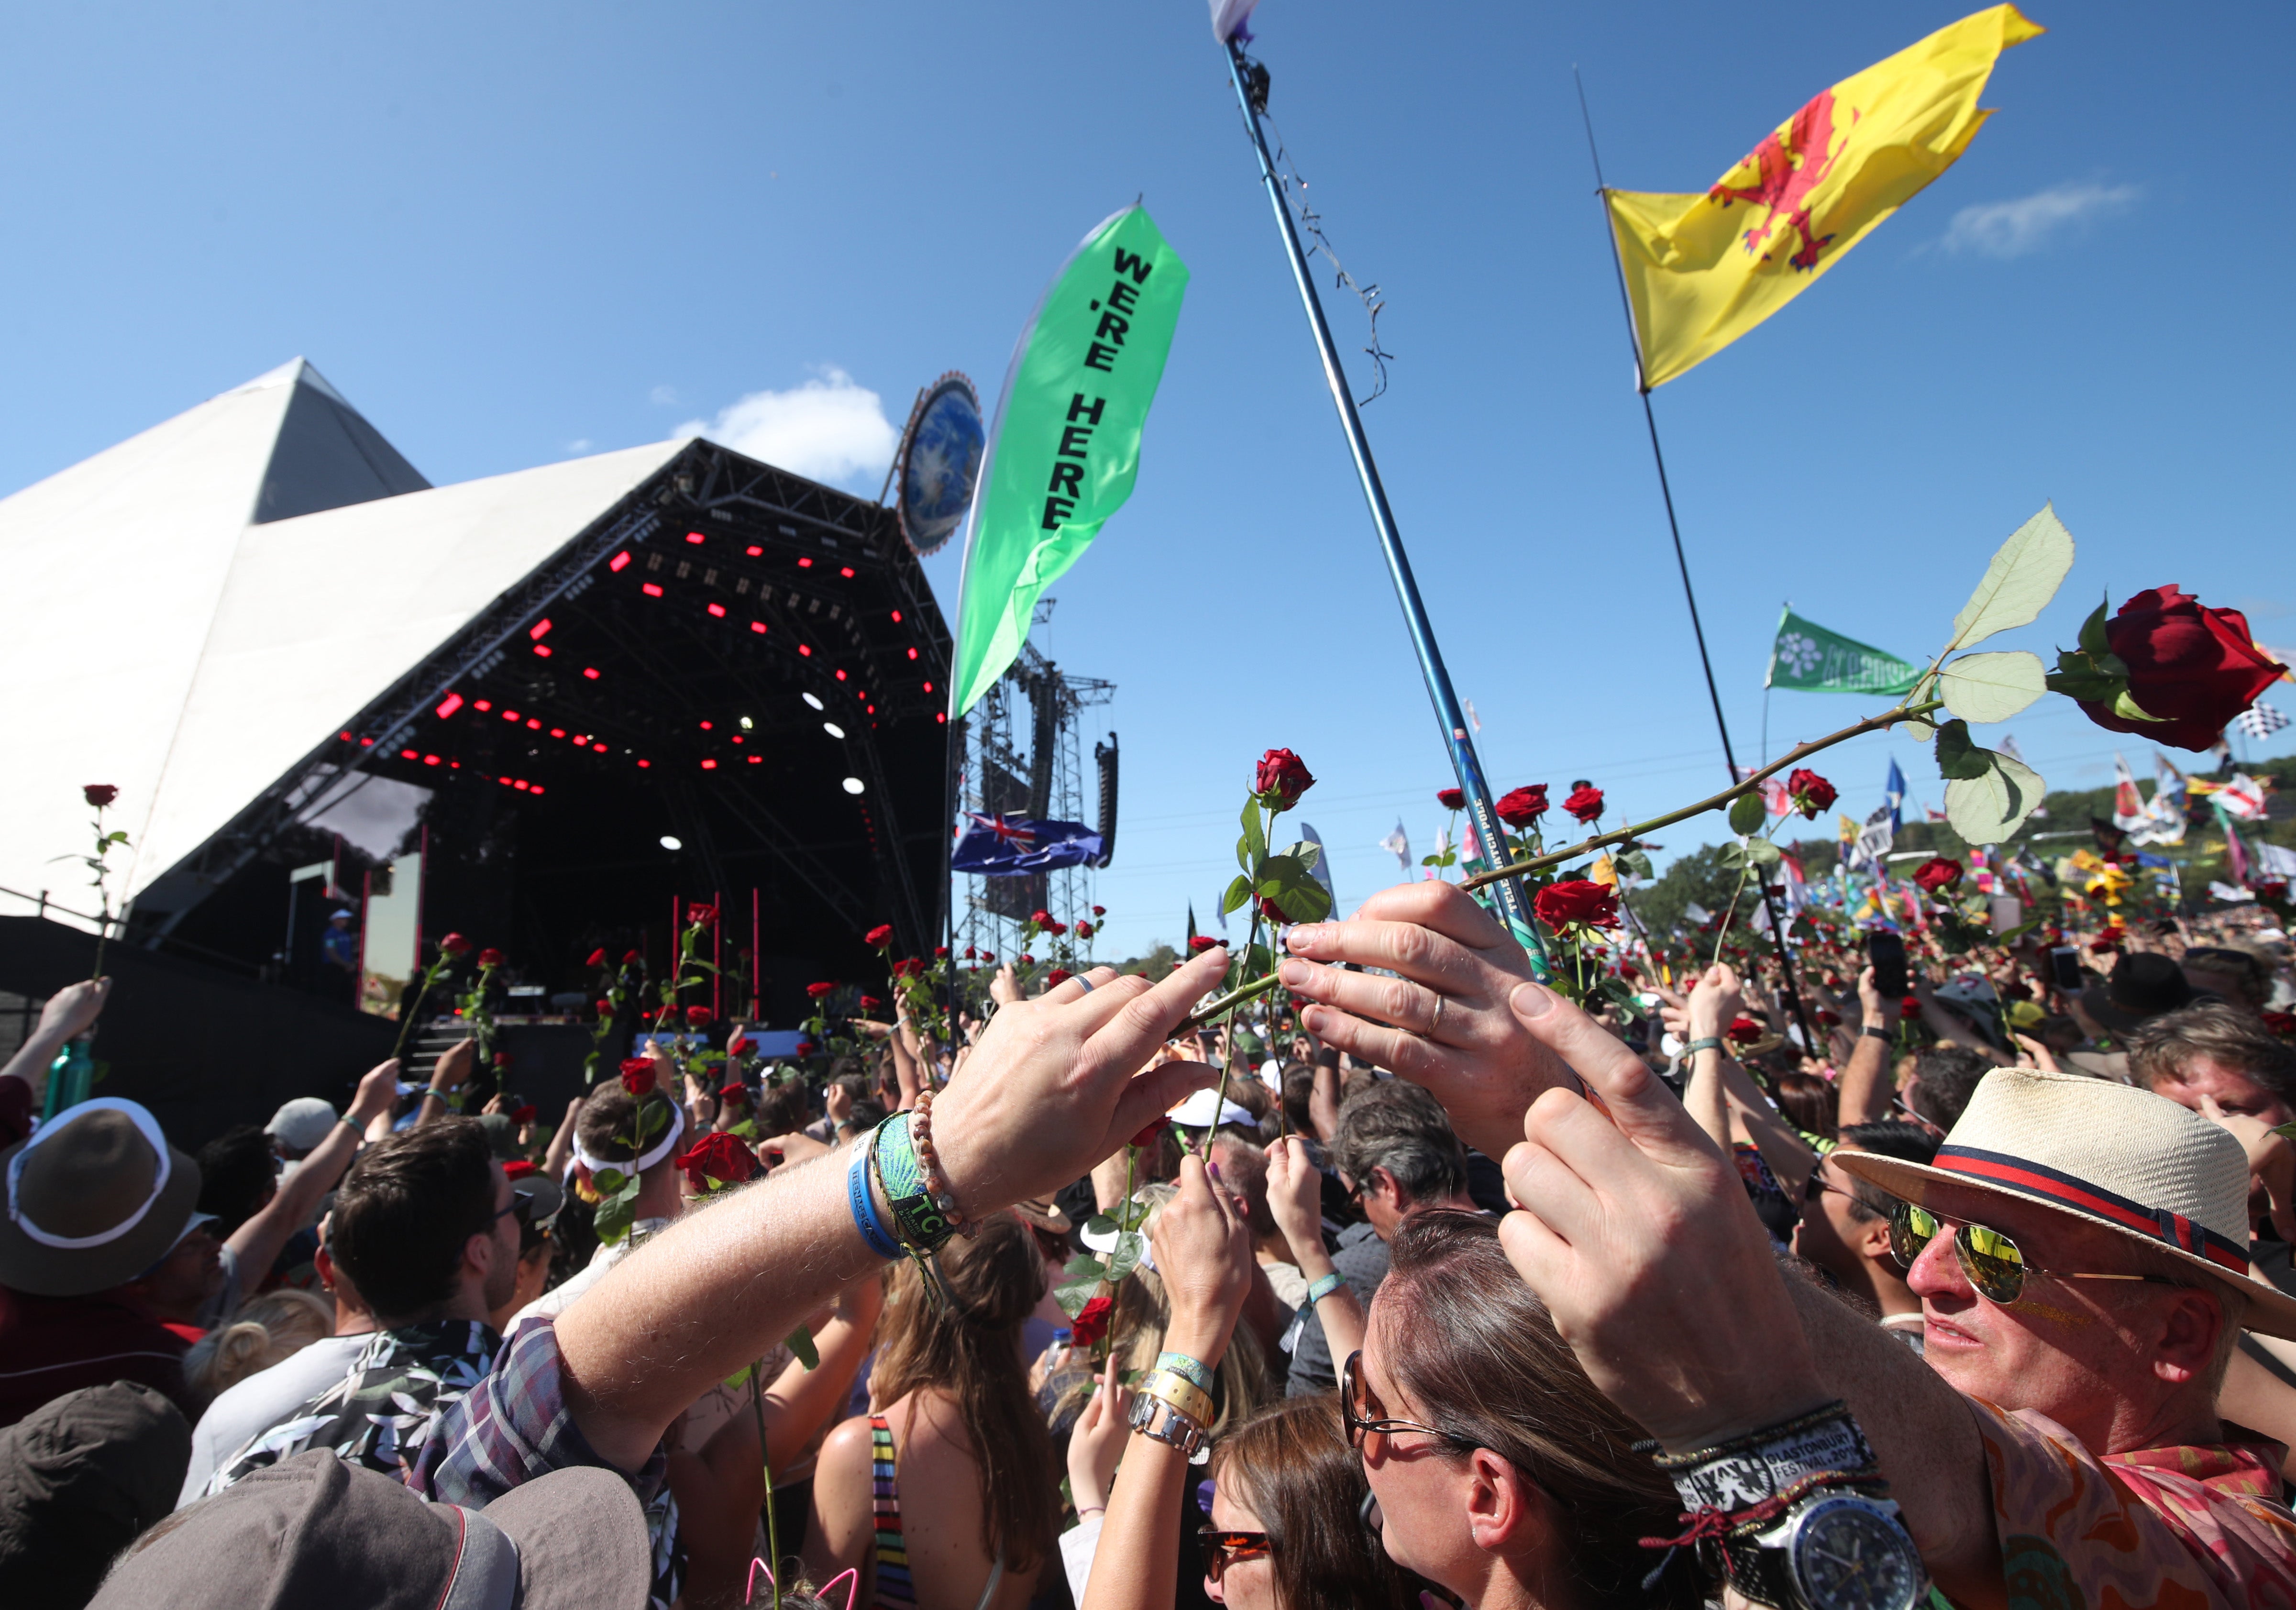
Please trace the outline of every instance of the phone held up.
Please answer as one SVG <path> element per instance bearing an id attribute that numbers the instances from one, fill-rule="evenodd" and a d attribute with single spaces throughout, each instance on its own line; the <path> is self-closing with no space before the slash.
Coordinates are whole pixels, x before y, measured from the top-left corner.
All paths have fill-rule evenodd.
<path id="1" fill-rule="evenodd" d="M 1906 955 L 1902 937 L 1897 933 L 1877 930 L 1867 934 L 1868 960 L 1874 971 L 1876 990 L 1886 1000 L 1900 999 L 1908 990 Z"/>

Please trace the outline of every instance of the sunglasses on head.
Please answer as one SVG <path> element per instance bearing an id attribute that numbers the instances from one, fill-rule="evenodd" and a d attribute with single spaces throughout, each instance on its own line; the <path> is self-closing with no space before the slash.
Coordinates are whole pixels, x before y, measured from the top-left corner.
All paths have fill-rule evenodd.
<path id="1" fill-rule="evenodd" d="M 1225 1529 L 1208 1524 L 1200 1527 L 1198 1533 L 1205 1555 L 1207 1577 L 1218 1583 L 1230 1565 L 1250 1558 L 1270 1556 L 1274 1550 L 1267 1532 Z"/>
<path id="2" fill-rule="evenodd" d="M 1953 1245 L 1961 1269 L 1973 1288 L 1994 1303 L 2006 1305 L 2018 1301 L 2029 1275 L 2042 1275 L 2062 1280 L 2109 1280 L 2173 1286 L 2177 1283 L 2163 1276 L 2050 1269 L 2029 1262 L 2012 1238 L 2001 1232 L 1977 1224 L 1963 1223 L 1954 1232 Z M 1890 1212 L 1891 1253 L 1901 1267 L 1909 1269 L 1943 1228 L 1942 1220 L 1923 1207 L 1898 1200 Z"/>

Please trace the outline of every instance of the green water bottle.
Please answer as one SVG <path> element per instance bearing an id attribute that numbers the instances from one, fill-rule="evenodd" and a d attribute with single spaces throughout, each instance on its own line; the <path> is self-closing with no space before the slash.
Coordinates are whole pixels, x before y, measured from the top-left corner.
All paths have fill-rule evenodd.
<path id="1" fill-rule="evenodd" d="M 82 1036 L 69 1041 L 50 1064 L 43 1114 L 44 1121 L 53 1120 L 61 1113 L 88 1099 L 91 1094 L 94 1068 L 88 1047 L 89 1037 Z"/>

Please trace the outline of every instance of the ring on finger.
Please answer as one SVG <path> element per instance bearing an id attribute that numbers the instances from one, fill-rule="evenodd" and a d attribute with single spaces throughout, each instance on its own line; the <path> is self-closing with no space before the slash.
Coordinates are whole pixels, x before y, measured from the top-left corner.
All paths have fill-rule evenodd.
<path id="1" fill-rule="evenodd" d="M 1434 1006 L 1430 1023 L 1422 1033 L 1423 1038 L 1433 1038 L 1437 1033 L 1443 1017 L 1446 1005 L 1446 998 L 1439 992 L 1434 994 Z"/>

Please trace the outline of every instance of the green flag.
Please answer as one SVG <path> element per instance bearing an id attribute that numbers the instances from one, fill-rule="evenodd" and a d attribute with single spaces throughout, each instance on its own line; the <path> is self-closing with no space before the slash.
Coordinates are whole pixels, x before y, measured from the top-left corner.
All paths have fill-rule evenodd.
<path id="1" fill-rule="evenodd" d="M 959 629 L 952 690 L 954 715 L 968 712 L 1018 655 L 1026 639 L 1037 596 L 1076 562 L 1134 488 L 1143 426 L 1163 370 L 1190 274 L 1143 208 L 1135 204 L 1097 225 L 1061 268 L 1021 335 L 1002 390 L 972 510 L 960 589 Z"/>
<path id="2" fill-rule="evenodd" d="M 1911 691 L 1921 674 L 1919 668 L 1877 649 L 1839 635 L 1797 616 L 1789 609 L 1783 612 L 1764 686 L 1805 691 L 1870 694 L 1900 694 Z"/>

